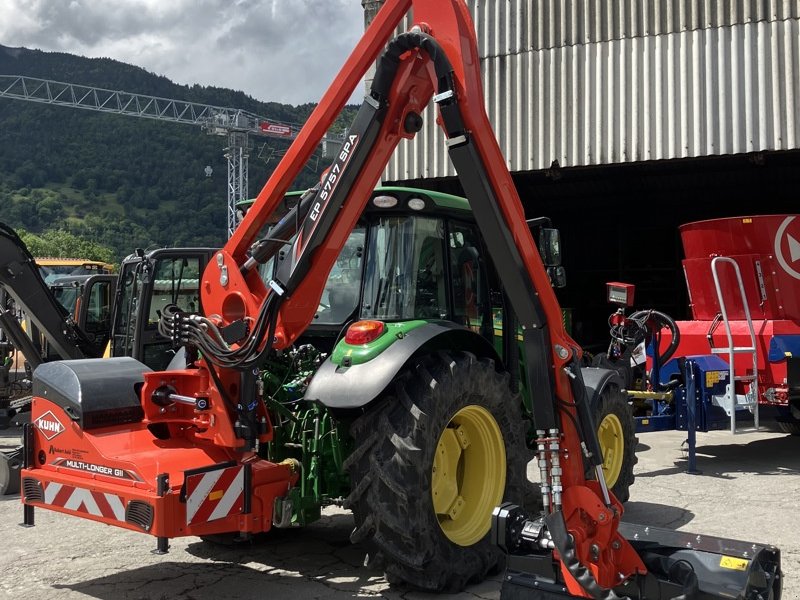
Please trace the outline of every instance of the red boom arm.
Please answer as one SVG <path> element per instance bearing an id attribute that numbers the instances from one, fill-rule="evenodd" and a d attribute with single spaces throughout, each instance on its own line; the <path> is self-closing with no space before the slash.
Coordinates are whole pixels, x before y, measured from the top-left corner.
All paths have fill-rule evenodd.
<path id="1" fill-rule="evenodd" d="M 417 129 L 410 125 L 442 85 L 441 61 L 446 61 L 452 69 L 452 100 L 440 93 L 440 123 L 448 134 L 453 162 L 471 161 L 477 166 L 470 182 L 458 171 L 479 222 L 489 221 L 488 232 L 520 267 L 503 278 L 507 288 L 517 286 L 517 298 L 537 297 L 529 317 L 513 303 L 530 346 L 525 349 L 528 360 L 542 364 L 533 381 L 534 414 L 541 444 L 555 443 L 556 462 L 547 469 L 556 476 L 553 496 L 562 494 L 556 485 L 563 484 L 563 516 L 573 540 L 577 561 L 562 560 L 562 570 L 571 593 L 584 596 L 595 581 L 604 588 L 612 588 L 631 575 L 646 570 L 635 552 L 616 530 L 622 508 L 613 498 L 609 503 L 597 482 L 585 480 L 573 389 L 566 368 L 579 357 L 580 349 L 563 328 L 560 308 L 524 217 L 523 208 L 484 109 L 479 57 L 474 29 L 466 6 L 459 0 L 387 0 L 228 243 L 210 264 L 203 277 L 202 296 L 206 315 L 216 315 L 224 325 L 243 319 L 253 323 L 264 305 L 275 293 L 281 296 L 271 342 L 274 348 L 287 347 L 306 329 L 316 312 L 328 274 L 397 144 L 403 137 L 412 137 Z M 436 42 L 424 47 L 411 47 L 395 56 L 396 69 L 386 98 L 368 97 L 363 106 L 379 115 L 364 135 L 354 129 L 318 193 L 294 245 L 294 262 L 297 273 L 269 288 L 264 286 L 256 270 L 242 270 L 248 249 L 360 81 L 386 45 L 409 9 L 413 9 L 414 28 L 422 36 L 427 33 Z M 453 131 L 443 113 L 453 110 L 457 103 L 462 131 Z M 340 204 L 330 204 L 335 193 L 340 195 Z M 552 422 L 543 425 L 537 414 Z M 503 258 L 494 254 L 496 264 Z"/>

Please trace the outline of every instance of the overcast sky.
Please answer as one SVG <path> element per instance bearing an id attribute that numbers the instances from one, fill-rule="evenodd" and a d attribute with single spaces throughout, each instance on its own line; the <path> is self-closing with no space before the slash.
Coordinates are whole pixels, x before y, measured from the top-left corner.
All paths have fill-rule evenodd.
<path id="1" fill-rule="evenodd" d="M 138 66 L 182 84 L 212 85 L 240 90 L 262 101 L 275 101 L 295 104 L 318 101 L 363 32 L 363 11 L 360 0 L 0 0 L 0 44 L 72 53 L 90 57 L 108 57 Z"/>

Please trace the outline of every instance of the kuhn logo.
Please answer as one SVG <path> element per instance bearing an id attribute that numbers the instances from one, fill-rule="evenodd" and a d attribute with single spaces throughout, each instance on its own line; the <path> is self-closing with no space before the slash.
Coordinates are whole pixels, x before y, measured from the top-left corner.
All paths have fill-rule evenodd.
<path id="1" fill-rule="evenodd" d="M 51 411 L 48 411 L 35 420 L 35 424 L 47 440 L 51 440 L 63 432 L 65 428 L 63 425 Z"/>

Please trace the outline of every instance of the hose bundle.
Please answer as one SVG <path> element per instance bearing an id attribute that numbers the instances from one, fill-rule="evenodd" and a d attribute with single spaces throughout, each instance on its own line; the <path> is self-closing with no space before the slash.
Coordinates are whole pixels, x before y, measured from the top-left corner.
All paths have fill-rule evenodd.
<path id="1" fill-rule="evenodd" d="M 170 339 L 175 347 L 187 345 L 198 349 L 205 358 L 220 367 L 241 369 L 257 366 L 271 349 L 281 298 L 278 294 L 273 293 L 264 301 L 252 327 L 246 333 L 243 341 L 231 342 L 227 341 L 223 331 L 209 319 L 199 314 L 184 311 L 174 304 L 168 305 L 163 309 L 158 326 L 159 333 Z"/>
<path id="2" fill-rule="evenodd" d="M 680 340 L 680 331 L 675 321 L 665 313 L 652 309 L 635 311 L 618 324 L 613 324 L 613 316 L 609 319 L 610 335 L 612 339 L 627 346 L 634 346 L 644 341 L 648 344 L 652 343 L 656 352 L 660 348 L 661 332 L 664 328 L 669 329 L 671 336 L 670 344 L 664 352 L 658 356 L 658 364 L 665 364 L 674 354 L 678 347 Z"/>

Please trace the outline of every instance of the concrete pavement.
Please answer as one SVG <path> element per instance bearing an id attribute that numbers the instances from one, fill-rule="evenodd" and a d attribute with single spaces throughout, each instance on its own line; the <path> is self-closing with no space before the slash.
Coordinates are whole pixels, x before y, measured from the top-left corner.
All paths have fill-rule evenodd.
<path id="1" fill-rule="evenodd" d="M 37 600 L 52 599 L 148 600 L 225 598 L 230 599 L 267 598 L 278 600 L 374 597 L 414 600 L 430 598 L 491 599 L 500 597 L 498 576 L 456 595 L 438 596 L 390 587 L 380 573 L 362 567 L 364 551 L 348 542 L 352 521 L 348 512 L 334 508 L 326 509 L 322 520 L 304 530 L 274 531 L 266 542 L 231 549 L 207 544 L 195 538 L 172 540 L 170 553 L 164 556 L 153 555 L 154 538 L 42 510 L 36 512 L 37 527 L 29 529 L 18 527 L 23 512 L 17 495 L 0 499 L 0 524 L 4 541 L 0 561 L 0 597 Z M 726 431 L 698 435 L 700 476 L 685 474 L 685 453 L 680 446 L 686 436 L 678 431 L 641 435 L 636 480 L 625 516 L 626 520 L 707 534 L 775 544 L 782 549 L 785 578 L 784 600 L 800 600 L 800 438 L 772 432 L 748 433 L 732 438 Z M 15 439 L 6 434 L 5 446 L 14 445 Z"/>

